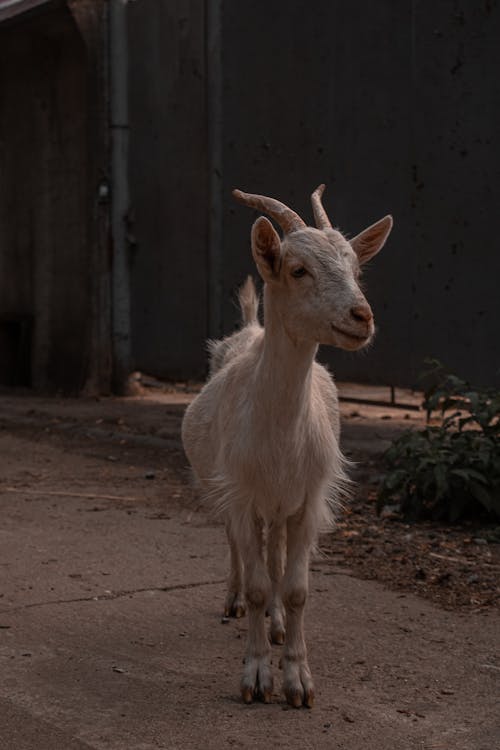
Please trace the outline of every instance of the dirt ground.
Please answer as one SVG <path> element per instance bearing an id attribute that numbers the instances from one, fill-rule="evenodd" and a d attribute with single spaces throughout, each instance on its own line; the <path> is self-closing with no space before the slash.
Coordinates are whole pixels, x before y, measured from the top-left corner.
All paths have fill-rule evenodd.
<path id="1" fill-rule="evenodd" d="M 9 750 L 71 750 L 79 748 L 147 750 L 154 748 L 340 748 L 344 750 L 490 750 L 500 746 L 498 692 L 500 673 L 499 632 L 499 548 L 496 528 L 470 526 L 451 529 L 430 525 L 408 526 L 388 512 L 380 518 L 375 514 L 374 495 L 380 469 L 379 454 L 402 429 L 421 422 L 417 411 L 343 403 L 344 449 L 357 463 L 354 473 L 359 486 L 335 533 L 322 539 L 321 554 L 313 561 L 306 633 L 318 698 L 312 711 L 289 709 L 279 691 L 279 647 L 272 647 L 276 684 L 273 704 L 243 706 L 237 697 L 247 620 L 221 622 L 227 559 L 223 528 L 192 490 L 179 436 L 180 422 L 191 392 L 150 390 L 130 399 L 46 399 L 10 394 L 0 396 L 0 665 L 0 747 Z"/>

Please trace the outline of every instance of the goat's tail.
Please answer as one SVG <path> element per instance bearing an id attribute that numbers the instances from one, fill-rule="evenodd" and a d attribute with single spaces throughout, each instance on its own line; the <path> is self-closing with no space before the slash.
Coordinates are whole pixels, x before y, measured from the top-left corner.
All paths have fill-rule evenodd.
<path id="1" fill-rule="evenodd" d="M 253 278 L 249 275 L 244 283 L 240 288 L 238 293 L 238 297 L 242 315 L 243 323 L 246 325 L 257 322 L 258 318 L 258 312 L 259 300 L 254 283 Z"/>

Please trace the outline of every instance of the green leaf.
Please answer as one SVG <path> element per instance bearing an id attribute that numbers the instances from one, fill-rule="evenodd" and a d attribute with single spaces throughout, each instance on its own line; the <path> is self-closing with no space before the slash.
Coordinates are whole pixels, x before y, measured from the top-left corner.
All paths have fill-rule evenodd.
<path id="1" fill-rule="evenodd" d="M 452 501 L 449 506 L 448 514 L 448 518 L 451 523 L 457 522 L 464 512 L 468 504 L 468 500 L 466 495 L 461 495 L 458 493 L 454 495 Z"/>
<path id="2" fill-rule="evenodd" d="M 475 479 L 479 482 L 485 485 L 489 485 L 488 479 L 484 475 L 477 471 L 471 468 L 464 469 L 452 469 L 450 473 L 454 475 L 462 477 L 468 483 L 471 479 Z"/>
<path id="3" fill-rule="evenodd" d="M 493 508 L 493 503 L 492 498 L 489 492 L 481 485 L 475 482 L 470 482 L 470 489 L 471 493 L 475 499 L 479 501 L 484 508 L 488 511 L 491 511 Z"/>
<path id="4" fill-rule="evenodd" d="M 387 473 L 379 492 L 379 501 L 397 500 L 407 518 L 416 519 L 425 517 L 448 518 L 453 521 L 458 520 L 464 513 L 489 511 L 500 517 L 500 390 L 472 388 L 464 379 L 447 372 L 437 360 L 427 361 L 429 385 L 426 389 L 423 405 L 428 414 L 439 411 L 442 417 L 438 425 L 427 425 L 422 431 L 407 431 L 395 440 L 383 458 Z"/>

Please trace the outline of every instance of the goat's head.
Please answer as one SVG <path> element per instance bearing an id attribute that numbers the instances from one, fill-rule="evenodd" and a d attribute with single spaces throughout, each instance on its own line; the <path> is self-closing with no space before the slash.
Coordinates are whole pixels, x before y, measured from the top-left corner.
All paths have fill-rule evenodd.
<path id="1" fill-rule="evenodd" d="M 269 220 L 263 216 L 258 218 L 252 228 L 252 253 L 261 277 L 267 285 L 286 331 L 294 341 L 306 340 L 350 350 L 356 350 L 366 345 L 375 333 L 372 311 L 359 285 L 361 267 L 382 248 L 392 228 L 392 216 L 387 216 L 369 227 L 349 241 L 337 230 L 332 227 L 321 202 L 324 185 L 320 185 L 311 196 L 317 228 L 307 227 L 299 215 L 275 199 L 234 190 L 233 194 L 236 199 L 271 216 L 283 229 L 284 234 L 282 240 Z"/>

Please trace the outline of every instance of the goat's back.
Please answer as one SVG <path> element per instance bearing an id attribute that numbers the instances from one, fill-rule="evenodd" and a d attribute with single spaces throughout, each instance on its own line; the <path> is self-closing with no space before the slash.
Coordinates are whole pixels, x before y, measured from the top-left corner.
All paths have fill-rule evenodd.
<path id="1" fill-rule="evenodd" d="M 209 349 L 211 353 L 210 368 L 210 377 L 200 393 L 187 408 L 182 422 L 182 440 L 184 448 L 193 469 L 199 480 L 204 484 L 211 479 L 214 473 L 217 455 L 224 440 L 224 414 L 235 409 L 248 398 L 248 393 L 246 385 L 250 379 L 262 346 L 264 330 L 258 323 L 252 323 L 230 336 L 218 341 L 209 341 Z"/>

